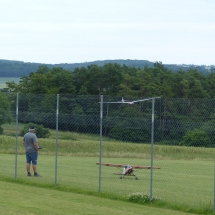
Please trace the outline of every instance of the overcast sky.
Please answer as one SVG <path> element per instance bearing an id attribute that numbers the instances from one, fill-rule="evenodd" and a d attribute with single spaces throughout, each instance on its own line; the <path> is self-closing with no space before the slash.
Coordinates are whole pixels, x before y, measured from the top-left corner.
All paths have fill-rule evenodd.
<path id="1" fill-rule="evenodd" d="M 100 60 L 133 59 L 155 61 L 160 61 L 164 64 L 180 64 L 215 65 L 215 0 L 0 0 L 0 59 L 13 60 L 17 60 L 26 62 L 49 63 L 53 64 L 62 63 L 76 63 Z"/>

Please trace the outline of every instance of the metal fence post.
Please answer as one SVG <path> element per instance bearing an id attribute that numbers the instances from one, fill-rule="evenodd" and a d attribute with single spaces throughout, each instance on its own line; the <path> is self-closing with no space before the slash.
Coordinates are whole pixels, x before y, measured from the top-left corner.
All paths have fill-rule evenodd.
<path id="1" fill-rule="evenodd" d="M 55 165 L 55 187 L 57 184 L 57 174 L 58 166 L 57 168 L 58 164 L 58 124 L 59 108 L 59 94 L 57 94 L 57 100 L 56 115 L 56 150 Z"/>
<path id="2" fill-rule="evenodd" d="M 17 93 L 16 108 L 16 145 L 15 160 L 15 180 L 17 177 L 17 167 L 18 153 L 18 108 L 19 94 Z"/>
<path id="3" fill-rule="evenodd" d="M 98 192 L 101 192 L 101 171 L 102 155 L 102 128 L 103 112 L 103 95 L 101 95 L 100 110 L 100 147 L 99 162 L 99 181 Z"/>
<path id="4" fill-rule="evenodd" d="M 155 102 L 155 98 L 152 98 L 152 118 L 151 133 L 151 167 L 150 182 L 150 198 L 151 202 L 153 198 L 152 195 L 152 191 L 153 175 L 153 166 L 154 150 L 154 112 Z"/>
<path id="5" fill-rule="evenodd" d="M 215 210 L 215 160 L 214 162 L 214 212 Z"/>

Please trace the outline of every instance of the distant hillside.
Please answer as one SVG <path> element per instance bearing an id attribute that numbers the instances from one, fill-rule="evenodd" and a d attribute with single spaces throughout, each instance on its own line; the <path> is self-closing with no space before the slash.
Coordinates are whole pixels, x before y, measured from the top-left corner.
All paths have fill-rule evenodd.
<path id="1" fill-rule="evenodd" d="M 86 67 L 92 64 L 95 64 L 99 66 L 103 66 L 104 64 L 111 63 L 116 63 L 122 65 L 124 65 L 128 67 L 143 68 L 146 66 L 151 67 L 153 67 L 154 63 L 146 60 L 132 60 L 126 59 L 128 60 L 110 60 L 96 61 L 90 62 L 76 63 L 70 64 L 66 63 L 58 64 L 48 64 L 34 63 L 18 61 L 4 60 L 0 60 L 0 77 L 21 77 L 25 75 L 27 75 L 31 72 L 33 72 L 37 71 L 38 67 L 41 66 L 46 66 L 50 68 L 57 67 L 61 67 L 65 69 L 69 70 L 72 72 L 75 68 Z M 215 72 L 215 66 L 213 65 L 209 66 L 201 65 L 202 66 L 194 65 L 186 65 L 168 64 L 164 64 L 164 66 L 168 68 L 168 69 L 176 72 L 182 70 L 182 71 L 186 71 L 192 68 L 194 68 L 205 75 L 207 75 L 211 72 Z"/>

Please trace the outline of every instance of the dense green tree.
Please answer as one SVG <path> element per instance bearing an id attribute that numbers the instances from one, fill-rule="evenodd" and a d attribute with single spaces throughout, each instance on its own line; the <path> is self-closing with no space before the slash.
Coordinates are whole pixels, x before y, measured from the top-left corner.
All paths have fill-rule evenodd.
<path id="1" fill-rule="evenodd" d="M 207 93 L 209 93 L 211 98 L 215 98 L 215 72 L 210 73 L 207 77 L 207 81 L 210 87 L 209 88 L 209 92 Z"/>
<path id="2" fill-rule="evenodd" d="M 87 88 L 87 91 L 92 95 L 100 95 L 104 93 L 105 91 L 105 87 L 104 72 L 102 68 L 96 65 L 89 65 L 88 68 L 87 79 L 85 84 Z"/>
<path id="3" fill-rule="evenodd" d="M 134 84 L 133 82 L 133 90 L 136 91 L 135 96 L 138 97 L 146 98 L 147 97 L 151 97 L 155 95 L 156 95 L 157 91 L 157 87 L 154 82 L 153 79 L 153 78 L 150 72 L 147 72 L 144 70 L 139 69 L 136 73 L 136 75 L 137 76 L 133 77 Z"/>
<path id="4" fill-rule="evenodd" d="M 173 97 L 178 98 L 209 98 L 214 97 L 215 89 L 214 82 L 215 76 L 213 72 L 207 77 L 200 73 L 194 69 L 190 69 L 186 72 L 184 71 L 174 72 L 168 69 L 160 62 L 155 62 L 153 67 L 146 66 L 142 68 L 129 67 L 125 65 L 122 66 L 118 64 L 107 63 L 102 66 L 92 64 L 87 67 L 77 68 L 72 72 L 59 67 L 50 68 L 46 66 L 40 66 L 36 72 L 32 72 L 27 76 L 21 77 L 19 85 L 12 82 L 7 82 L 7 89 L 4 89 L 4 92 L 17 92 L 37 94 L 58 94 L 56 93 L 64 94 L 66 93 L 84 95 L 111 95 L 141 97 L 146 97 L 159 96 L 169 98 Z"/>
<path id="5" fill-rule="evenodd" d="M 73 71 L 72 75 L 74 80 L 74 84 L 76 87 L 77 93 L 80 94 L 84 93 L 84 95 L 85 95 L 89 94 L 87 90 L 86 82 L 89 75 L 88 74 L 88 69 L 84 67 L 80 67 L 82 68 L 77 68 Z"/>
<path id="6" fill-rule="evenodd" d="M 10 122 L 12 118 L 10 108 L 10 104 L 7 97 L 1 92 L 0 93 L 0 134 L 4 133 L 3 132 L 2 124 L 6 123 L 10 123 Z"/>
<path id="7" fill-rule="evenodd" d="M 180 95 L 179 93 L 180 96 L 178 97 L 187 98 L 188 97 L 189 89 L 189 81 L 185 79 L 182 79 L 179 83 Z"/>
<path id="8" fill-rule="evenodd" d="M 193 79 L 192 88 L 190 85 L 188 93 L 189 98 L 209 98 L 209 95 L 206 90 L 204 90 L 202 85 L 200 81 L 196 79 Z"/>
<path id="9" fill-rule="evenodd" d="M 38 94 L 48 94 L 67 93 L 75 93 L 76 91 L 72 74 L 70 71 L 62 69 L 63 68 L 57 68 L 49 69 L 48 67 L 42 66 L 41 65 L 36 72 L 32 72 L 27 78 L 27 76 L 23 76 L 18 84 L 11 83 L 7 83 L 8 91 L 25 93 Z"/>
<path id="10" fill-rule="evenodd" d="M 137 96 L 138 93 L 136 89 L 134 89 L 135 84 L 136 80 L 136 78 L 127 73 L 124 73 L 122 77 L 122 82 L 119 86 L 119 88 L 118 95 L 121 96 Z"/>
<path id="11" fill-rule="evenodd" d="M 214 98 L 215 81 L 215 77 L 213 72 L 207 78 L 193 69 L 186 72 L 182 71 L 174 72 L 168 69 L 160 62 L 156 62 L 153 67 L 136 68 L 123 65 L 109 63 L 102 66 L 95 65 L 91 65 L 87 67 L 77 68 L 72 72 L 59 67 L 57 68 L 39 67 L 37 71 L 21 78 L 19 84 L 12 83 L 8 83 L 8 92 L 7 96 L 10 101 L 11 108 L 15 111 L 16 92 L 20 93 L 19 100 L 19 121 L 24 123 L 33 122 L 37 124 L 42 124 L 46 127 L 53 128 L 55 124 L 57 98 L 56 94 L 60 94 L 59 129 L 83 132 L 98 133 L 99 129 L 99 96 L 104 94 L 104 101 L 119 101 L 123 97 L 129 100 L 133 100 L 158 96 L 162 99 L 156 100 L 155 115 L 155 139 L 161 141 L 165 141 L 173 140 L 178 143 L 185 137 L 183 144 L 187 144 L 192 138 L 192 144 L 196 143 L 195 135 L 198 136 L 204 135 L 202 140 L 209 140 L 207 147 L 214 142 L 214 135 L 212 115 L 214 104 L 211 98 Z M 132 140 L 137 142 L 148 141 L 150 137 L 152 103 L 151 100 L 143 103 L 137 103 L 134 105 L 125 104 L 109 105 L 104 105 L 104 134 L 112 137 L 127 140 Z M 185 133 L 188 131 L 193 131 L 190 133 Z M 196 145 L 200 145 L 199 141 Z"/>
<path id="12" fill-rule="evenodd" d="M 132 60 L 126 59 L 128 60 L 107 60 L 90 62 L 76 63 L 70 64 L 66 63 L 58 64 L 47 64 L 24 62 L 20 61 L 0 60 L 0 77 L 16 77 L 29 76 L 29 74 L 33 71 L 37 71 L 39 67 L 44 66 L 48 67 L 49 68 L 60 67 L 66 70 L 68 70 L 72 72 L 77 68 L 85 67 L 86 68 L 91 65 L 94 64 L 98 65 L 98 66 L 102 67 L 106 64 L 118 64 L 121 66 L 129 68 L 139 68 L 143 69 L 146 66 L 153 68 L 156 65 L 152 62 L 145 60 Z M 185 72 L 190 69 L 195 69 L 206 76 L 212 72 L 214 72 L 215 70 L 214 66 L 213 66 L 208 70 L 205 65 L 197 66 L 191 65 L 187 65 L 185 68 L 184 66 L 171 64 L 172 65 L 165 64 L 164 67 L 174 72 L 177 72 L 181 70 L 185 71 Z M 155 63 L 161 64 L 161 62 L 157 62 Z"/>
<path id="13" fill-rule="evenodd" d="M 104 87 L 103 94 L 111 95 L 115 95 L 117 94 L 119 89 L 119 85 L 120 85 L 122 81 L 122 77 L 123 69 L 120 65 L 115 63 L 116 64 L 105 64 L 103 68 L 103 72 L 104 78 L 103 76 L 104 82 Z"/>

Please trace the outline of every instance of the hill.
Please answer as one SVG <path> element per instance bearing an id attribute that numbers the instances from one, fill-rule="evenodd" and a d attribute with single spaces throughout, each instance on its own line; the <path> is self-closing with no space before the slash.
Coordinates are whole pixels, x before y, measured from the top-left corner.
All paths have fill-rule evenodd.
<path id="1" fill-rule="evenodd" d="M 92 64 L 95 64 L 99 66 L 103 66 L 104 64 L 111 63 L 116 63 L 122 65 L 124 65 L 128 67 L 143 68 L 146 66 L 151 67 L 153 67 L 154 63 L 147 60 L 132 60 L 126 59 L 128 60 L 111 60 L 95 61 L 91 62 L 75 63 L 70 64 L 66 63 L 58 64 L 49 64 L 35 63 L 19 61 L 4 60 L 0 60 L 0 77 L 21 77 L 25 75 L 27 75 L 27 77 L 30 72 L 34 72 L 37 71 L 38 67 L 41 66 L 46 66 L 50 68 L 57 67 L 61 67 L 65 69 L 69 70 L 72 72 L 75 68 L 86 67 Z M 197 70 L 205 75 L 207 75 L 212 72 L 215 72 L 215 66 L 213 65 L 209 66 L 203 65 L 187 65 L 183 64 L 179 65 L 175 64 L 164 64 L 164 66 L 171 70 L 175 72 L 182 70 L 182 71 L 186 71 L 192 68 L 197 69 Z"/>

